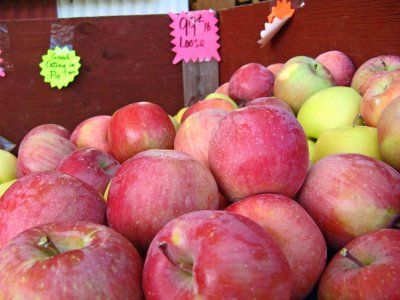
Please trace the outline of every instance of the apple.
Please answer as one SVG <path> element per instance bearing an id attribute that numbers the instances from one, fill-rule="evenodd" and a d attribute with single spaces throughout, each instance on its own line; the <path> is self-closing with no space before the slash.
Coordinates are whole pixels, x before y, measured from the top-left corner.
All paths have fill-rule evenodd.
<path id="1" fill-rule="evenodd" d="M 146 299 L 290 299 L 292 291 L 292 276 L 287 260 L 272 237 L 267 233 L 255 222 L 243 216 L 224 211 L 198 211 L 185 214 L 171 221 L 162 228 L 154 238 L 149 248 L 145 261 L 143 272 L 143 286 Z"/>
<path id="2" fill-rule="evenodd" d="M 64 222 L 46 224 L 24 231 L 6 244 L 0 251 L 0 294 L 3 299 L 136 299 L 143 299 L 141 284 L 143 261 L 135 248 L 129 241 L 119 234 L 106 226 L 87 222 Z"/>
<path id="3" fill-rule="evenodd" d="M 391 102 L 384 110 L 379 120 L 377 125 L 378 141 L 379 148 L 382 155 L 383 160 L 390 165 L 400 172 L 400 96 Z"/>
<path id="4" fill-rule="evenodd" d="M 229 112 L 221 109 L 208 109 L 206 110 L 198 111 L 188 117 L 179 128 L 175 137 L 174 145 L 174 149 L 180 151 L 187 153 L 201 162 L 208 168 L 208 154 L 209 144 L 212 136 L 221 119 L 227 115 Z"/>
<path id="5" fill-rule="evenodd" d="M 354 89 L 347 87 L 342 87 L 338 86 L 324 89 L 316 93 L 306 100 L 298 112 L 297 118 L 305 131 L 308 138 L 312 138 L 317 139 L 324 132 L 328 130 L 344 126 L 351 126 L 357 116 L 360 112 L 360 106 L 362 98 Z"/>
<path id="6" fill-rule="evenodd" d="M 258 193 L 277 193 L 291 197 L 297 193 L 304 181 L 309 163 L 307 140 L 303 130 L 295 117 L 283 109 L 259 105 L 240 108 L 231 112 L 221 120 L 210 142 L 208 159 L 210 169 L 216 179 L 221 192 L 229 201 L 235 201 Z"/>
<path id="7" fill-rule="evenodd" d="M 310 57 L 302 56 L 296 56 L 286 62 L 281 71 L 277 74 L 274 85 L 274 96 L 289 104 L 296 115 L 300 108 L 305 101 L 314 94 L 321 90 L 335 85 L 334 79 L 330 72 L 320 63 Z"/>
<path id="8" fill-rule="evenodd" d="M 400 283 L 400 230 L 390 229 L 382 229 L 362 236 L 355 239 L 349 243 L 339 252 L 332 259 L 323 274 L 318 289 L 318 299 L 324 300 L 329 299 L 400 299 L 400 291 L 399 287 Z"/>
<path id="9" fill-rule="evenodd" d="M 181 119 L 186 110 L 190 107 L 187 106 L 186 107 L 182 107 L 177 113 L 174 117 L 175 119 L 178 123 L 179 124 L 181 123 Z"/>
<path id="10" fill-rule="evenodd" d="M 42 124 L 35 127 L 30 130 L 24 137 L 21 143 L 26 139 L 29 137 L 38 133 L 46 132 L 51 133 L 58 135 L 67 139 L 70 139 L 71 135 L 70 131 L 61 125 L 49 123 L 50 124 Z"/>
<path id="11" fill-rule="evenodd" d="M 315 143 L 317 143 L 313 140 L 309 139 L 307 139 L 308 148 L 309 152 L 309 168 L 307 169 L 310 169 L 314 162 Z"/>
<path id="12" fill-rule="evenodd" d="M 167 113 L 163 108 L 156 104 L 148 102 L 137 102 L 125 106 L 117 110 L 112 116 L 109 127 L 108 138 L 111 154 L 121 163 L 122 163 L 139 152 L 150 149 L 172 149 L 176 132 L 175 128 Z"/>
<path id="13" fill-rule="evenodd" d="M 400 215 L 400 174 L 386 163 L 364 155 L 358 154 L 343 153 L 327 156 L 316 162 L 308 173 L 307 177 L 297 198 L 300 205 L 310 214 L 321 230 L 324 235 L 328 245 L 334 249 L 339 249 L 355 238 L 370 232 L 392 226 Z"/>
<path id="14" fill-rule="evenodd" d="M 227 95 L 220 93 L 213 92 L 215 93 L 208 94 L 204 99 L 204 100 L 215 99 L 221 99 L 225 100 L 229 102 L 236 108 L 238 108 L 238 106 L 236 102 Z"/>
<path id="15" fill-rule="evenodd" d="M 245 102 L 253 100 L 257 98 L 264 97 L 273 96 L 273 87 L 275 78 L 274 74 L 270 71 L 264 66 L 260 64 L 256 63 L 249 63 L 244 65 L 235 71 L 231 77 L 229 81 L 229 86 L 228 88 L 229 96 L 238 103 L 241 102 Z"/>
<path id="16" fill-rule="evenodd" d="M 284 63 L 273 63 L 275 64 L 268 65 L 266 68 L 274 74 L 274 76 L 278 76 L 277 75 L 282 69 L 284 65 Z"/>
<path id="17" fill-rule="evenodd" d="M 229 96 L 229 82 L 226 82 L 222 84 L 215 90 L 215 93 L 218 93 L 223 94 Z"/>
<path id="18" fill-rule="evenodd" d="M 175 130 L 177 131 L 179 127 L 180 124 L 179 124 L 175 118 L 176 117 L 174 117 L 170 115 L 169 116 L 169 117 L 174 126 Z"/>
<path id="19" fill-rule="evenodd" d="M 64 158 L 58 165 L 56 169 L 58 171 L 75 177 L 87 183 L 100 193 L 104 194 L 108 184 L 111 179 L 115 174 L 120 166 L 119 162 L 109 154 L 102 151 L 96 148 L 81 148 L 76 150 Z"/>
<path id="20" fill-rule="evenodd" d="M 10 181 L 16 178 L 16 171 L 17 157 L 11 153 L 5 150 L 1 149 L 0 150 L 0 184 Z"/>
<path id="21" fill-rule="evenodd" d="M 381 154 L 379 150 L 377 128 L 366 126 L 346 126 L 329 130 L 321 134 L 315 144 L 313 160 L 315 162 L 324 157 L 336 153 L 357 153 L 372 157 L 379 160 L 382 160 Z"/>
<path id="22" fill-rule="evenodd" d="M 85 120 L 76 126 L 71 135 L 70 139 L 73 144 L 78 148 L 82 148 L 93 147 L 99 149 L 104 152 L 110 153 L 110 149 L 108 141 L 108 130 L 111 119 L 111 116 L 107 115 L 98 115 L 93 117 L 92 117 Z"/>
<path id="23" fill-rule="evenodd" d="M 356 71 L 352 79 L 351 86 L 353 88 L 362 95 L 364 94 L 367 89 L 369 85 L 371 80 L 381 75 L 395 70 L 400 69 L 400 56 L 394 55 L 381 55 L 370 59 L 363 63 Z"/>
<path id="24" fill-rule="evenodd" d="M 271 106 L 283 109 L 294 115 L 294 113 L 290 106 L 285 102 L 277 98 L 273 97 L 261 97 L 248 102 L 247 102 L 245 106 L 262 105 L 264 105 Z"/>
<path id="25" fill-rule="evenodd" d="M 69 175 L 53 171 L 54 172 L 40 172 L 27 175 L 17 180 L 3 195 L 0 202 L 0 248 L 11 239 L 19 233 L 29 228 L 39 225 L 52 222 L 75 221 L 86 221 L 103 224 L 106 224 L 106 204 L 101 195 L 90 186 L 82 181 Z"/>
<path id="26" fill-rule="evenodd" d="M 185 213 L 196 210 L 217 209 L 219 202 L 217 185 L 210 171 L 201 163 L 186 153 L 174 150 L 153 149 L 141 152 L 125 162 L 116 173 L 110 186 L 107 202 L 107 217 L 110 227 L 121 233 L 137 246 L 141 253 L 145 251 L 156 234 L 167 222 Z"/>
<path id="27" fill-rule="evenodd" d="M 386 73 L 370 81 L 369 87 L 365 92 L 362 99 L 360 112 L 365 124 L 369 126 L 376 127 L 379 119 L 385 107 L 394 99 L 400 96 L 400 68 L 399 70 L 391 72 Z"/>
<path id="28" fill-rule="evenodd" d="M 193 104 L 186 110 L 181 119 L 181 124 L 191 115 L 199 111 L 210 109 L 221 109 L 229 112 L 234 110 L 238 108 L 237 104 L 233 102 L 233 103 L 230 102 L 220 98 L 211 98 L 213 99 L 202 100 L 197 102 Z"/>
<path id="29" fill-rule="evenodd" d="M 329 51 L 322 53 L 314 59 L 324 65 L 332 75 L 334 79 L 337 86 L 350 86 L 354 74 L 356 70 L 354 65 L 349 56 L 340 51 L 335 50 Z"/>
<path id="30" fill-rule="evenodd" d="M 285 196 L 274 194 L 258 194 L 260 195 L 251 196 L 229 206 L 226 210 L 230 212 L 242 215 L 249 218 L 258 224 L 268 233 L 273 237 L 282 251 L 289 263 L 293 277 L 294 288 L 291 299 L 305 299 L 310 293 L 320 277 L 325 267 L 327 256 L 327 247 L 323 236 L 320 230 L 314 221 L 302 207 L 292 199 Z"/>
<path id="31" fill-rule="evenodd" d="M 8 190 L 10 186 L 18 180 L 14 179 L 9 181 L 8 181 L 0 184 L 0 201 L 2 196 L 7 190 Z"/>

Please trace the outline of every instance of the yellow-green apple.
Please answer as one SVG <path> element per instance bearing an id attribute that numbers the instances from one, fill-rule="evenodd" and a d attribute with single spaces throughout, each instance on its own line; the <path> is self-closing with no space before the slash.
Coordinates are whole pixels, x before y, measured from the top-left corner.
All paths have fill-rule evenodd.
<path id="1" fill-rule="evenodd" d="M 297 118 L 305 131 L 308 138 L 312 138 L 317 139 L 324 131 L 344 126 L 351 126 L 356 117 L 360 112 L 360 106 L 362 98 L 354 89 L 347 87 L 332 87 L 330 88 L 324 89 L 316 93 L 306 100 L 298 112 Z"/>
<path id="2" fill-rule="evenodd" d="M 137 246 L 139 250 L 145 251 L 156 234 L 167 222 L 180 215 L 191 211 L 209 209 L 217 209 L 219 202 L 217 185 L 210 171 L 196 159 L 185 153 L 174 150 L 154 149 L 141 152 L 127 161 L 121 166 L 112 180 L 107 198 L 107 217 L 110 227 L 121 233 Z"/>
<path id="3" fill-rule="evenodd" d="M 268 97 L 273 95 L 273 89 L 275 77 L 273 73 L 264 66 L 258 63 L 249 63 L 244 65 L 235 71 L 229 80 L 229 84 L 228 88 L 229 96 L 238 103 L 250 101 L 262 97 Z"/>
<path id="4" fill-rule="evenodd" d="M 393 226 L 400 215 L 400 174 L 386 163 L 364 155 L 343 153 L 330 155 L 316 162 L 308 173 L 306 180 L 298 196 L 298 202 L 311 216 L 322 231 L 329 246 L 334 249 L 340 249 L 353 239 L 369 232 Z"/>
<path id="5" fill-rule="evenodd" d="M 309 169 L 310 169 L 314 162 L 315 143 L 316 143 L 315 141 L 311 139 L 307 139 L 308 148 L 309 152 Z"/>
<path id="6" fill-rule="evenodd" d="M 277 98 L 273 97 L 261 97 L 248 102 L 247 102 L 245 106 L 260 105 L 265 105 L 280 108 L 285 110 L 294 115 L 294 113 L 290 106 L 285 102 Z"/>
<path id="7" fill-rule="evenodd" d="M 302 185 L 306 175 L 309 162 L 307 140 L 303 130 L 294 116 L 283 109 L 261 105 L 255 105 L 237 109 L 221 119 L 209 145 L 209 167 L 215 178 L 222 194 L 230 201 L 235 201 L 258 193 L 276 193 L 285 195 L 290 197 L 296 194 Z"/>
<path id="8" fill-rule="evenodd" d="M 377 132 L 377 128 L 366 126 L 347 126 L 324 131 L 319 137 L 315 144 L 313 158 L 315 162 L 324 157 L 336 153 L 356 153 L 369 156 L 379 160 L 382 160 L 381 154 L 379 149 Z"/>
<path id="9" fill-rule="evenodd" d="M 221 109 L 208 109 L 193 113 L 182 123 L 176 134 L 174 144 L 174 149 L 180 151 L 187 153 L 201 162 L 208 168 L 208 154 L 209 144 L 212 136 L 221 119 L 226 116 L 229 112 Z"/>
<path id="10" fill-rule="evenodd" d="M 122 163 L 139 152 L 150 149 L 172 149 L 176 132 L 175 128 L 166 111 L 160 106 L 154 103 L 146 102 L 136 102 L 125 106 L 117 110 L 112 116 L 109 127 L 108 138 L 111 154 L 121 163 Z"/>
<path id="11" fill-rule="evenodd" d="M 333 76 L 331 74 L 323 65 L 310 57 L 302 56 L 296 56 L 286 62 L 281 71 L 277 74 L 274 85 L 274 96 L 289 104 L 296 115 L 303 103 L 310 97 L 317 92 L 321 90 L 335 85 Z"/>
<path id="12" fill-rule="evenodd" d="M 92 147 L 99 149 L 104 152 L 110 153 L 110 150 L 108 140 L 108 130 L 111 119 L 111 116 L 107 115 L 98 115 L 93 117 L 92 117 L 85 120 L 76 126 L 71 135 L 70 140 L 75 144 L 77 148 L 81 148 Z"/>
<path id="13" fill-rule="evenodd" d="M 157 233 L 150 246 L 146 256 L 143 273 L 143 286 L 146 299 L 290 299 L 292 291 L 292 275 L 287 261 L 279 247 L 272 237 L 256 223 L 247 217 L 224 211 L 212 211 L 207 210 L 187 213 L 169 222 Z"/>
<path id="14" fill-rule="evenodd" d="M 16 178 L 16 173 L 17 157 L 13 154 L 8 151 L 1 149 L 0 150 L 0 184 L 10 181 Z"/>
<path id="15" fill-rule="evenodd" d="M 215 92 L 208 95 L 204 98 L 204 100 L 215 99 L 223 99 L 231 103 L 234 107 L 238 108 L 238 106 L 236 102 L 227 95 L 221 93 L 217 93 Z"/>
<path id="16" fill-rule="evenodd" d="M 104 200 L 99 193 L 86 183 L 72 176 L 58 172 L 41 172 L 29 174 L 17 180 L 3 195 L 0 202 L 0 248 L 7 242 L 19 233 L 29 228 L 39 225 L 51 222 L 76 221 L 88 221 L 102 224 L 106 224 L 106 205 Z"/>
<path id="17" fill-rule="evenodd" d="M 274 74 L 274 76 L 278 76 L 277 75 L 282 69 L 284 65 L 284 63 L 273 63 L 275 64 L 268 65 L 266 68 Z"/>
<path id="18" fill-rule="evenodd" d="M 370 81 L 368 88 L 365 92 L 362 99 L 360 111 L 362 117 L 366 125 L 374 127 L 377 127 L 378 121 L 385 107 L 394 99 L 400 96 L 400 68 L 399 70 L 391 72 L 386 73 Z"/>
<path id="19" fill-rule="evenodd" d="M 391 102 L 384 110 L 378 122 L 377 128 L 378 136 L 378 143 L 381 155 L 384 161 L 393 167 L 400 172 L 400 96 Z"/>
<path id="20" fill-rule="evenodd" d="M 242 215 L 251 219 L 257 223 L 268 233 L 273 237 L 282 251 L 289 263 L 293 277 L 294 286 L 291 299 L 305 299 L 310 293 L 318 281 L 325 267 L 327 256 L 327 248 L 325 240 L 320 230 L 314 221 L 302 207 L 292 199 L 285 196 L 274 194 L 258 194 L 260 195 L 251 196 L 229 206 L 226 210 L 230 212 Z"/>
<path id="21" fill-rule="evenodd" d="M 334 50 L 333 51 L 329 51 L 322 53 L 314 59 L 319 62 L 325 66 L 329 71 L 332 75 L 335 80 L 335 84 L 338 86 L 350 86 L 354 74 L 356 70 L 354 65 L 349 56 L 340 51 Z"/>
<path id="22" fill-rule="evenodd" d="M 190 106 L 184 113 L 181 119 L 181 125 L 190 115 L 199 111 L 210 109 L 221 109 L 229 112 L 234 110 L 238 108 L 237 104 L 234 102 L 232 103 L 223 99 L 219 98 L 211 98 L 213 99 L 202 100 L 195 103 Z"/>
<path id="23" fill-rule="evenodd" d="M 179 125 L 181 122 L 181 120 L 182 116 L 189 107 L 187 105 L 186 107 L 182 107 L 181 110 L 180 108 L 176 115 L 174 115 L 175 120 L 178 122 Z"/>
<path id="24" fill-rule="evenodd" d="M 371 80 L 385 73 L 400 69 L 400 56 L 394 55 L 381 55 L 370 59 L 363 63 L 356 71 L 352 79 L 351 86 L 353 88 L 362 95 L 364 94 L 367 89 L 369 85 Z"/>
<path id="25" fill-rule="evenodd" d="M 169 115 L 169 117 L 173 124 L 176 131 L 178 130 L 180 124 L 178 123 L 174 116 Z"/>
<path id="26" fill-rule="evenodd" d="M 7 191 L 9 187 L 12 187 L 10 186 L 18 180 L 14 179 L 9 181 L 8 181 L 0 184 L 0 200 L 2 196 L 6 191 Z"/>
<path id="27" fill-rule="evenodd" d="M 100 193 L 104 194 L 108 184 L 115 174 L 120 166 L 120 163 L 108 153 L 104 152 L 97 148 L 88 148 L 81 148 L 74 151 L 65 157 L 58 165 L 56 169 L 58 171 L 75 177 L 87 183 Z"/>
<path id="28" fill-rule="evenodd" d="M 229 82 L 226 82 L 222 84 L 215 90 L 215 93 L 219 93 L 229 96 Z"/>
<path id="29" fill-rule="evenodd" d="M 331 299 L 347 299 L 351 300 L 360 299 L 400 299 L 400 291 L 399 287 L 400 283 L 400 230 L 392 229 L 383 229 L 370 233 L 366 234 L 353 240 L 337 253 L 329 263 L 321 278 L 318 290 L 318 299 L 324 300 Z"/>
<path id="30" fill-rule="evenodd" d="M 41 225 L 23 232 L 7 243 L 0 251 L 0 293 L 3 299 L 72 299 L 76 300 L 97 299 L 143 299 L 141 284 L 143 261 L 134 246 L 124 237 L 106 226 L 87 222 L 58 222 Z"/>

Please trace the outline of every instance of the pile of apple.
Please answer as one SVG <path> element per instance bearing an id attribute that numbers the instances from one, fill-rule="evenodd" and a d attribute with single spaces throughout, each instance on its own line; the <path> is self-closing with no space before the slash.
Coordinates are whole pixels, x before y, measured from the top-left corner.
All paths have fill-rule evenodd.
<path id="1" fill-rule="evenodd" d="M 57 124 L 43 124 L 29 131 L 20 143 L 17 156 L 0 149 L 0 299 L 301 299 L 318 295 L 318 299 L 400 299 L 400 89 L 400 56 L 386 55 L 372 58 L 356 69 L 348 56 L 340 51 L 329 51 L 315 58 L 300 56 L 266 67 L 256 63 L 245 64 L 212 94 L 171 116 L 161 106 L 148 102 L 136 102 L 120 108 L 111 116 L 95 116 L 84 121 L 71 132 Z"/>

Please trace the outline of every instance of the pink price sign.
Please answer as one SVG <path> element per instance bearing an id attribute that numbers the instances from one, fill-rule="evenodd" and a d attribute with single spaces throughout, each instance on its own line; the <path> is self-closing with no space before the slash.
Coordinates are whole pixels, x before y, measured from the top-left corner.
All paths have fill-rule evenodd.
<path id="1" fill-rule="evenodd" d="M 193 61 L 209 61 L 213 58 L 220 62 L 221 59 L 218 50 L 220 46 L 218 42 L 219 38 L 217 25 L 218 21 L 215 15 L 215 12 L 207 10 L 203 10 L 197 11 L 182 12 L 178 14 L 172 13 L 168 14 L 173 21 L 169 26 L 174 30 L 170 33 L 174 37 L 172 41 L 173 47 L 172 51 L 176 53 L 173 64 L 176 64 L 182 60 L 186 62 Z"/>

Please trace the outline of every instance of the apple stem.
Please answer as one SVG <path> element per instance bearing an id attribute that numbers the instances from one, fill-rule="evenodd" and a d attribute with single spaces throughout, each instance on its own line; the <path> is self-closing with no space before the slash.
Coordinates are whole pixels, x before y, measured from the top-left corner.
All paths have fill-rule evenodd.
<path id="1" fill-rule="evenodd" d="M 350 253 L 347 248 L 342 248 L 340 252 L 340 255 L 349 259 L 360 267 L 364 267 L 364 264 Z"/>
<path id="2" fill-rule="evenodd" d="M 357 114 L 354 118 L 352 123 L 352 127 L 355 127 L 360 120 L 362 125 L 363 123 L 364 125 L 364 120 L 362 116 L 360 115 L 362 114 Z"/>
<path id="3" fill-rule="evenodd" d="M 53 242 L 54 241 L 50 240 L 47 236 L 42 236 L 39 241 L 38 244 L 38 246 L 43 247 L 46 252 L 48 255 L 54 256 L 62 252 L 60 252 L 60 251 Z"/>
<path id="4" fill-rule="evenodd" d="M 161 251 L 170 263 L 171 263 L 179 268 L 186 273 L 192 275 L 192 267 L 186 263 L 180 262 L 179 262 L 173 258 L 168 248 L 168 245 L 166 241 L 162 241 L 158 243 L 158 246 Z"/>

